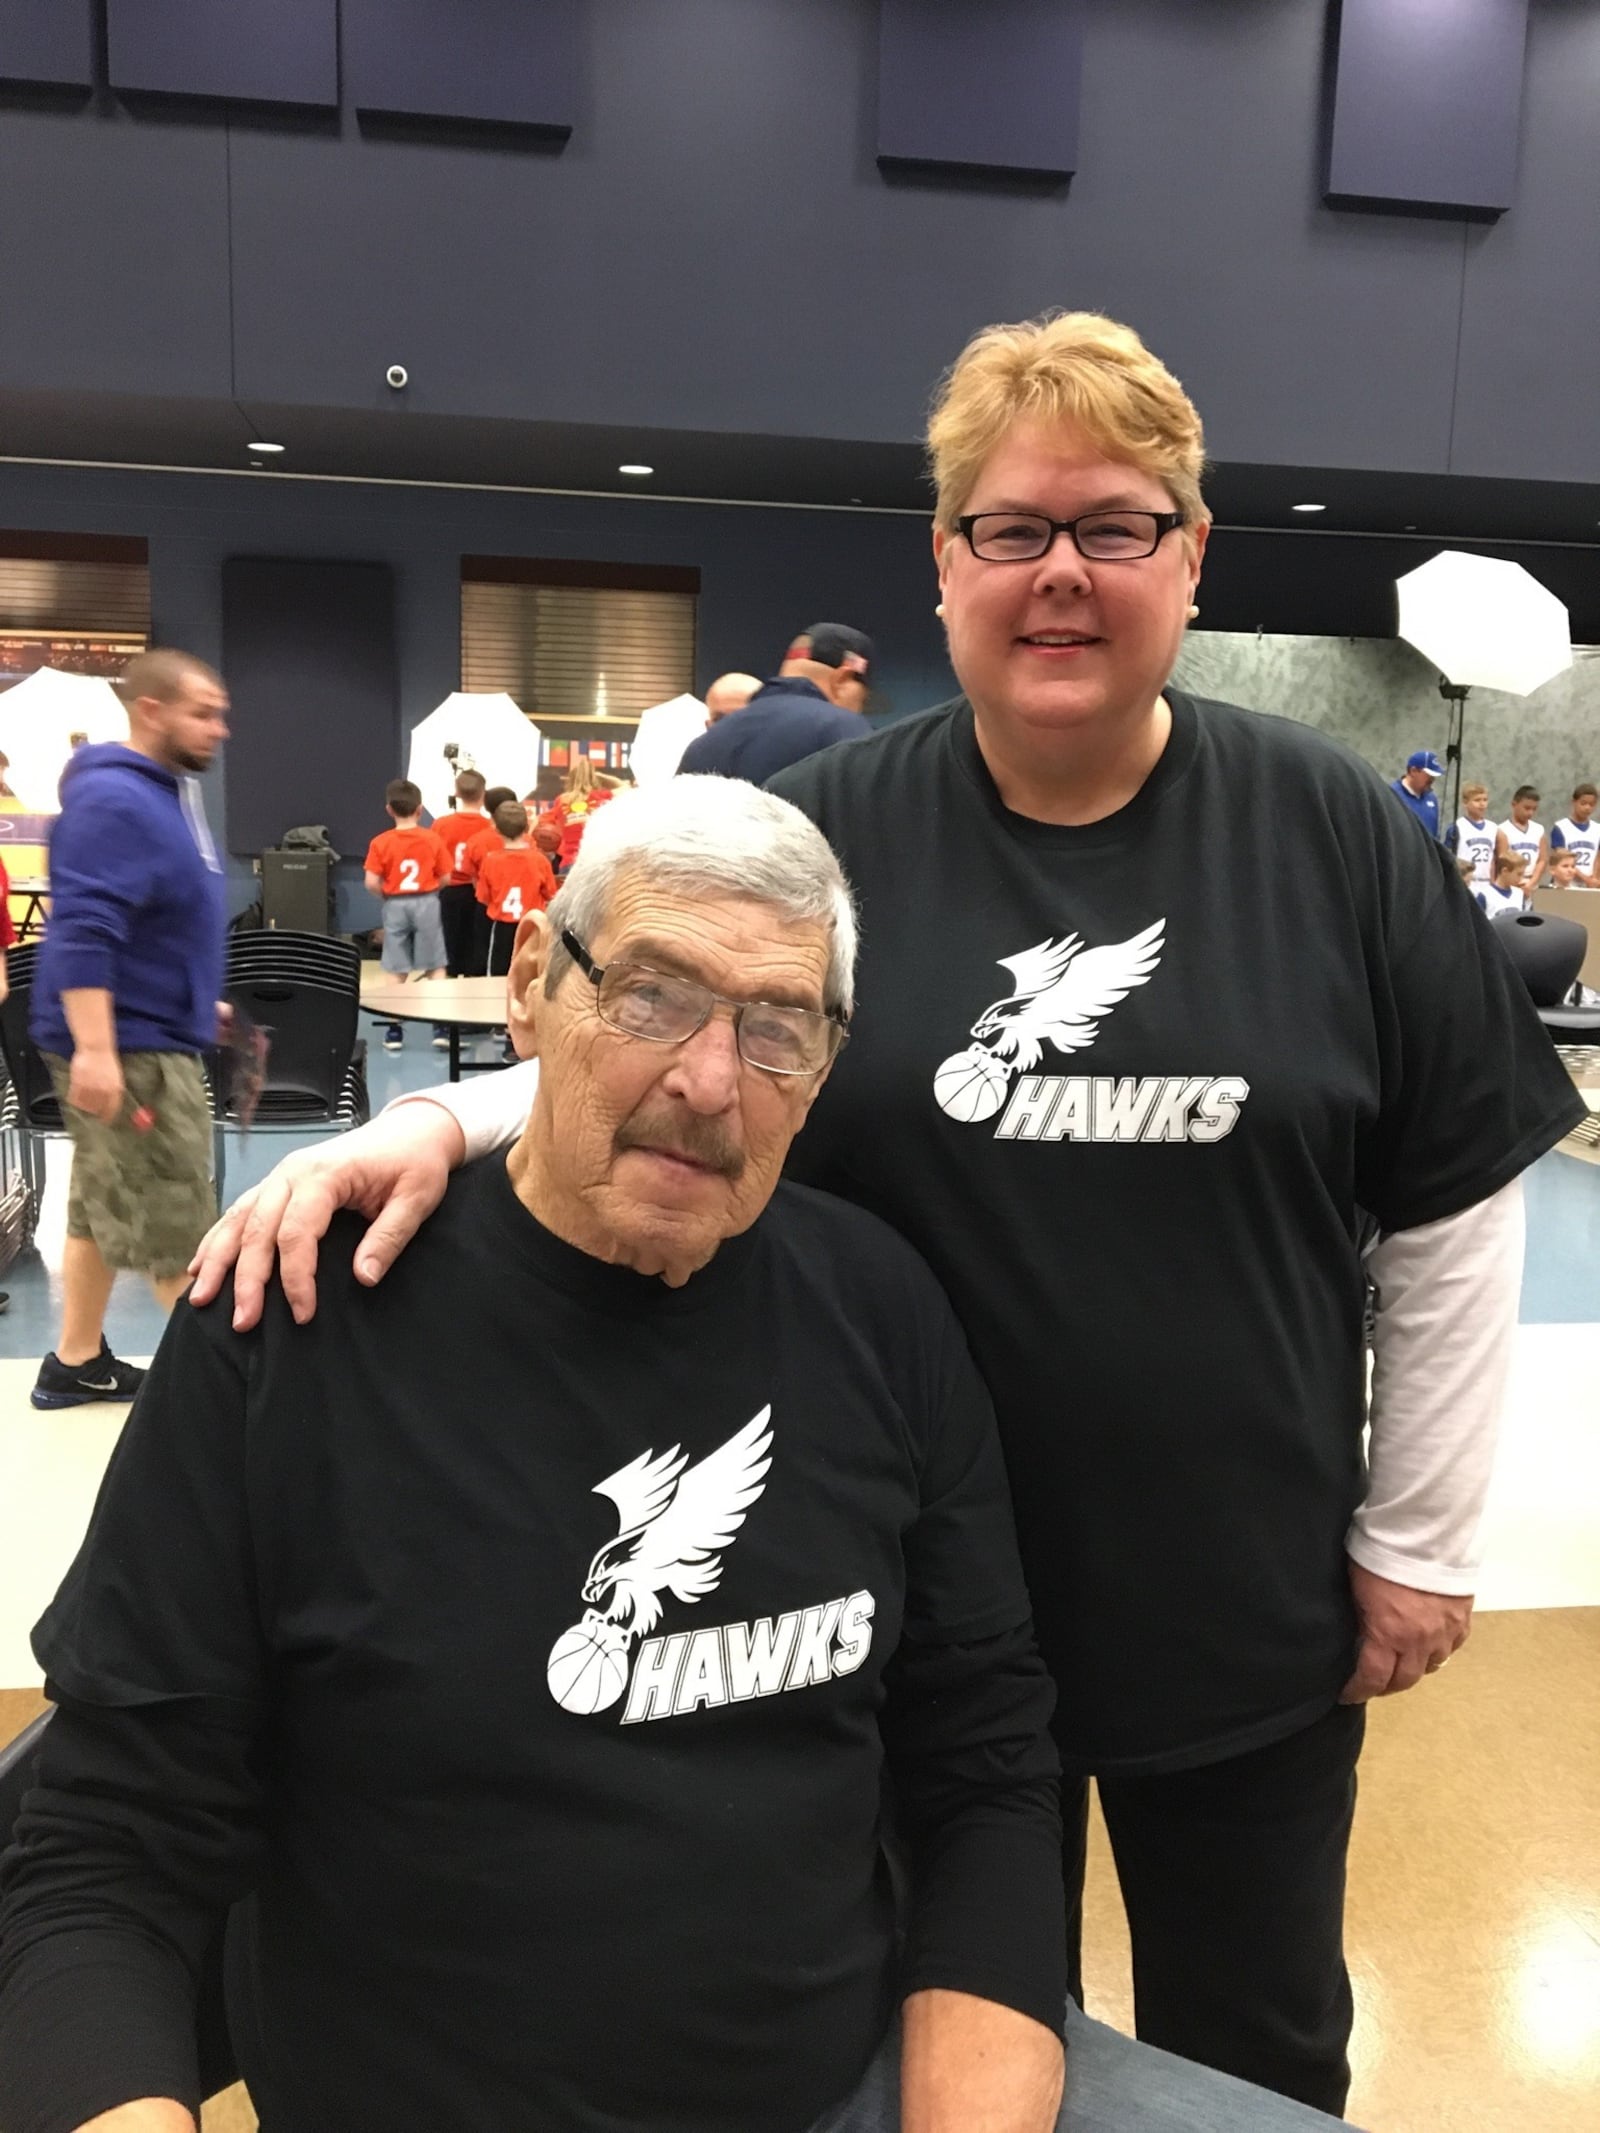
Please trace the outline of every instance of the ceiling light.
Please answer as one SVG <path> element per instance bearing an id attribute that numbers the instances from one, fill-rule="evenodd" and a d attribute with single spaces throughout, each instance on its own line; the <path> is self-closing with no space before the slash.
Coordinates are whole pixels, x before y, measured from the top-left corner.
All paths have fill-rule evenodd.
<path id="1" fill-rule="evenodd" d="M 255 454 L 281 454 L 287 449 L 282 443 L 262 441 L 253 441 L 246 447 L 249 452 Z"/>
<path id="2" fill-rule="evenodd" d="M 618 466 L 618 472 L 624 476 L 637 477 L 647 477 L 652 475 L 655 471 L 652 466 L 640 463 L 625 463 Z"/>
<path id="3" fill-rule="evenodd" d="M 1298 513 L 1320 513 L 1328 507 L 1323 503 L 1311 502 L 1309 503 L 1297 503 L 1291 506 L 1292 510 Z"/>

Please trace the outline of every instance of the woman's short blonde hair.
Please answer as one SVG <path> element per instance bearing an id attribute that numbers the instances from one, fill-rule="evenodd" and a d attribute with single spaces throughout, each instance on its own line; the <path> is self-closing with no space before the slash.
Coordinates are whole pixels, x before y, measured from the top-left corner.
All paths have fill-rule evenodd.
<path id="1" fill-rule="evenodd" d="M 1190 524 L 1209 520 L 1200 490 L 1205 458 L 1202 420 L 1180 384 L 1132 329 L 1094 312 L 1057 312 L 1029 322 L 988 326 L 972 339 L 941 383 L 931 415 L 926 443 L 937 493 L 936 525 L 951 533 L 986 460 L 1006 433 L 1022 420 L 1077 428 L 1107 457 L 1136 466 L 1161 480 Z"/>

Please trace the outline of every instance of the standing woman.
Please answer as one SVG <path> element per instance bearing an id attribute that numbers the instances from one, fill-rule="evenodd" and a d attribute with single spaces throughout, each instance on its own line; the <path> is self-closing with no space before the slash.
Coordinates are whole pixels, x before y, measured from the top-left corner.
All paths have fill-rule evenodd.
<path id="1" fill-rule="evenodd" d="M 1583 1114 L 1522 987 L 1441 847 L 1420 835 L 1372 769 L 1314 729 L 1191 697 L 1170 686 L 1207 545 L 1201 421 L 1179 384 L 1130 330 L 1088 313 L 980 333 L 945 380 L 930 429 L 940 605 L 961 697 L 788 770 L 774 784 L 828 833 L 861 899 L 864 946 L 853 1034 L 791 1157 L 791 1173 L 877 1210 L 924 1251 L 954 1300 L 998 1409 L 1041 1644 L 1059 1685 L 1058 1740 L 1068 1772 L 1069 1884 L 1080 1888 L 1088 1777 L 1097 1779 L 1131 1927 L 1139 2036 L 1336 2114 L 1345 2103 L 1351 1998 L 1341 1941 L 1344 1875 L 1366 1698 L 1410 1688 L 1464 1641 L 1521 1264 L 1520 1172 Z M 445 1165 L 520 1128 L 528 1069 L 451 1101 L 467 1132 L 419 1102 L 261 1188 L 236 1292 L 249 1319 L 282 1223 L 286 1287 L 305 1311 L 314 1238 L 341 1200 L 384 1215 L 357 1256 L 384 1265 L 440 1191 Z M 1367 1276 L 1378 1292 L 1370 1456 L 1363 1449 Z M 239 1246 L 238 1214 L 216 1234 L 197 1294 Z"/>
<path id="2" fill-rule="evenodd" d="M 560 839 L 556 848 L 555 871 L 564 875 L 576 857 L 588 820 L 596 808 L 613 797 L 611 790 L 597 781 L 591 762 L 586 755 L 578 755 L 572 764 L 564 789 L 540 821 L 560 830 Z"/>

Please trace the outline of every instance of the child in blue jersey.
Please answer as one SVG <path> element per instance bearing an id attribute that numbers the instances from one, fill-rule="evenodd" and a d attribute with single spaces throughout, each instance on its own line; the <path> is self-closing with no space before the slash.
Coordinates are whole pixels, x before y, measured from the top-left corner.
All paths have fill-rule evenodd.
<path id="1" fill-rule="evenodd" d="M 1497 827 L 1487 817 L 1489 795 L 1487 785 L 1472 782 L 1461 789 L 1462 812 L 1445 832 L 1444 843 L 1459 860 L 1471 862 L 1470 880 L 1475 884 L 1490 884 L 1493 878 L 1493 863 L 1497 839 Z"/>
<path id="2" fill-rule="evenodd" d="M 1520 911 L 1527 908 L 1529 900 L 1522 887 L 1525 874 L 1525 861 L 1520 853 L 1502 852 L 1497 855 L 1494 864 L 1494 875 L 1491 883 L 1477 885 L 1474 891 L 1475 899 L 1491 919 L 1506 911 Z"/>
<path id="3" fill-rule="evenodd" d="M 1583 781 L 1574 788 L 1569 816 L 1558 820 L 1551 830 L 1551 854 L 1564 849 L 1572 851 L 1575 861 L 1575 885 L 1587 888 L 1600 887 L 1600 826 L 1594 818 L 1598 793 L 1595 783 Z"/>
<path id="4" fill-rule="evenodd" d="M 1519 853 L 1525 861 L 1525 876 L 1522 886 L 1530 892 L 1542 879 L 1548 856 L 1548 845 L 1544 826 L 1533 818 L 1541 797 L 1538 790 L 1528 784 L 1517 788 L 1513 796 L 1510 816 L 1497 827 L 1496 854 Z"/>

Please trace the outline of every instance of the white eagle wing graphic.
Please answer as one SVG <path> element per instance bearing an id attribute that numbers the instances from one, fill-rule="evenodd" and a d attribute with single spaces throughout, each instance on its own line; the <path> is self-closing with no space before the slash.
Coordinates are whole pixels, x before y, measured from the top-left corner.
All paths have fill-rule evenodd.
<path id="1" fill-rule="evenodd" d="M 1055 984 L 1082 947 L 1081 936 L 1073 934 L 1058 942 L 1046 941 L 1013 957 L 998 959 L 1000 966 L 1012 972 L 1015 997 L 1029 997 L 1039 994 Z"/>
<path id="2" fill-rule="evenodd" d="M 592 1493 L 607 1495 L 617 1507 L 620 1518 L 619 1534 L 626 1536 L 658 1516 L 672 1498 L 675 1483 L 688 1461 L 676 1444 L 659 1456 L 647 1451 L 614 1474 L 596 1485 Z"/>
<path id="3" fill-rule="evenodd" d="M 649 1635 L 661 1619 L 663 1592 L 687 1602 L 709 1595 L 721 1581 L 721 1551 L 741 1528 L 746 1512 L 759 1495 L 771 1463 L 770 1404 L 718 1449 L 687 1469 L 676 1449 L 654 1461 L 648 1453 L 595 1488 L 617 1503 L 624 1522 L 620 1537 L 597 1555 L 584 1596 L 595 1602 L 605 1584 L 614 1588 L 606 1613 L 636 1634 Z M 671 1499 L 641 1520 L 629 1517 L 643 1501 L 659 1504 L 668 1491 Z"/>
<path id="4" fill-rule="evenodd" d="M 1164 918 L 1125 941 L 1085 950 L 1076 934 L 1056 944 L 1047 941 L 1014 957 L 998 959 L 1012 974 L 1016 985 L 1011 999 L 995 1002 L 974 1025 L 973 1036 L 993 1038 L 992 1049 L 1024 1072 L 1038 1066 L 1046 1042 L 1067 1054 L 1086 1048 L 1097 1037 L 1099 1021 L 1134 988 L 1147 982 L 1159 963 L 1163 944 Z"/>

